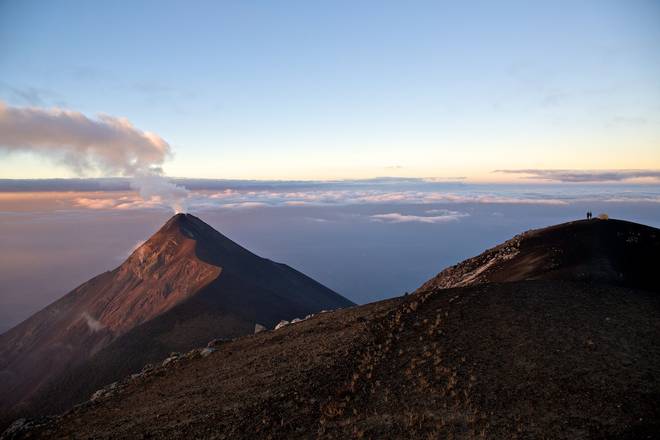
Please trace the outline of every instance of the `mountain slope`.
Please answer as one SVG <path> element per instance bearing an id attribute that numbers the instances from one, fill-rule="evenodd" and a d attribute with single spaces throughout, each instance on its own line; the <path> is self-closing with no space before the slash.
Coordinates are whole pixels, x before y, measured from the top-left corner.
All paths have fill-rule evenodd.
<path id="1" fill-rule="evenodd" d="M 626 221 L 593 219 L 577 221 L 525 232 L 483 253 L 444 270 L 423 285 L 419 289 L 458 287 L 488 282 L 505 282 L 536 279 L 590 281 L 655 290 L 660 289 L 656 270 L 660 253 L 660 232 L 654 228 Z"/>
<path id="2" fill-rule="evenodd" d="M 11 438 L 91 438 L 295 438 L 606 438 L 651 439 L 660 434 L 658 399 L 660 395 L 660 300 L 655 294 L 634 289 L 558 281 L 527 281 L 422 292 L 402 298 L 319 315 L 304 322 L 226 343 L 206 358 L 186 360 L 121 383 L 116 392 L 81 406 Z"/>
<path id="3" fill-rule="evenodd" d="M 601 229 L 601 223 L 589 223 L 576 229 L 570 224 L 533 232 L 535 247 L 538 252 L 556 245 L 556 230 L 576 231 L 562 251 L 569 256 L 574 248 L 589 257 L 584 261 L 565 259 L 562 268 L 585 268 L 551 272 L 547 279 L 480 283 L 448 289 L 429 287 L 409 296 L 320 315 L 294 325 L 221 344 L 216 352 L 205 358 L 187 359 L 124 380 L 102 397 L 75 408 L 58 417 L 31 422 L 3 438 L 126 438 L 145 437 L 172 438 L 534 438 L 652 439 L 660 437 L 660 298 L 654 272 L 660 265 L 660 254 L 649 254 L 650 261 L 637 272 L 640 280 L 648 280 L 647 290 L 635 287 L 637 280 L 626 276 L 607 282 L 614 255 L 599 255 L 604 243 L 620 241 L 620 233 L 644 233 L 642 247 L 655 248 L 659 230 L 617 221 L 612 228 Z M 505 274 L 506 261 L 487 266 Z M 542 264 L 529 274 L 543 279 Z M 586 275 L 582 280 L 573 279 L 577 273 Z"/>
<path id="4" fill-rule="evenodd" d="M 181 214 L 175 216 L 116 269 L 97 276 L 0 337 L 0 397 L 5 410 L 21 402 L 25 403 L 39 391 L 57 386 L 49 383 L 62 374 L 76 373 L 107 380 L 120 377 L 132 368 L 163 356 L 170 351 L 188 349 L 203 341 L 219 337 L 232 337 L 252 332 L 256 323 L 272 325 L 279 319 L 292 318 L 321 310 L 350 306 L 351 302 L 291 268 L 256 256 L 225 237 L 194 216 Z M 81 396 L 75 394 L 35 400 L 53 405 L 60 398 L 63 405 L 74 402 Z M 112 363 L 97 364 L 94 373 L 84 363 L 91 358 L 108 358 L 103 350 L 110 350 Z M 88 380 L 85 386 L 95 386 L 94 380 Z"/>

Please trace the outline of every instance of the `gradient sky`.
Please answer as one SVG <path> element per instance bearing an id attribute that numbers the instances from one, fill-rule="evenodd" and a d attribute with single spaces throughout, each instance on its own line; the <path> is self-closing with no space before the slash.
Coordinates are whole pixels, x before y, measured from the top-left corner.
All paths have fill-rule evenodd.
<path id="1" fill-rule="evenodd" d="M 318 178 L 358 178 L 387 175 L 452 177 L 465 175 L 472 180 L 516 180 L 518 175 L 492 174 L 494 169 L 537 168 L 590 169 L 660 169 L 660 5 L 657 1 L 431 2 L 201 2 L 67 1 L 49 2 L 0 0 L 0 99 L 11 106 L 58 107 L 79 111 L 91 117 L 100 113 L 128 118 L 136 127 L 157 133 L 170 143 L 176 155 L 164 165 L 168 175 L 190 177 L 307 179 Z M 14 153 L 0 158 L 0 178 L 71 177 L 72 172 L 43 158 Z"/>

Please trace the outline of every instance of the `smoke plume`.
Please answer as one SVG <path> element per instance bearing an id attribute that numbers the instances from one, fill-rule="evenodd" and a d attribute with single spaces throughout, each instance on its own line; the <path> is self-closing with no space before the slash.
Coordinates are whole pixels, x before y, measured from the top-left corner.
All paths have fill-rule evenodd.
<path id="1" fill-rule="evenodd" d="M 116 175 L 133 177 L 133 187 L 137 189 L 143 198 L 157 199 L 170 206 L 177 212 L 183 209 L 188 190 L 167 181 L 162 174 L 162 166 L 166 159 L 172 154 L 170 145 L 157 134 L 140 130 L 125 118 L 119 118 L 107 115 L 98 115 L 97 119 L 92 119 L 79 112 L 56 108 L 48 109 L 29 107 L 10 107 L 0 100 L 0 152 L 26 152 L 46 156 L 66 166 L 77 174 L 82 175 L 94 172 L 109 176 Z"/>
<path id="2" fill-rule="evenodd" d="M 138 191 L 142 198 L 148 200 L 159 200 L 168 205 L 177 213 L 186 212 L 186 200 L 188 196 L 188 190 L 181 186 L 179 186 L 165 180 L 161 175 L 152 173 L 148 174 L 138 174 L 132 179 L 131 186 Z"/>

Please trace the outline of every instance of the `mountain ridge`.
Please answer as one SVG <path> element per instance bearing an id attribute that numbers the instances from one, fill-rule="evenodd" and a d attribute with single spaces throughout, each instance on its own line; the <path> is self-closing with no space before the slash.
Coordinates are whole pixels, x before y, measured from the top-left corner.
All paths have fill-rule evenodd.
<path id="1" fill-rule="evenodd" d="M 597 219 L 579 220 L 527 231 L 477 255 L 445 269 L 419 287 L 419 291 L 435 288 L 461 287 L 477 283 L 519 281 L 537 279 L 558 279 L 607 283 L 658 290 L 658 283 L 653 269 L 656 257 L 660 252 L 660 234 L 657 229 L 628 221 L 612 219 L 605 220 Z"/>

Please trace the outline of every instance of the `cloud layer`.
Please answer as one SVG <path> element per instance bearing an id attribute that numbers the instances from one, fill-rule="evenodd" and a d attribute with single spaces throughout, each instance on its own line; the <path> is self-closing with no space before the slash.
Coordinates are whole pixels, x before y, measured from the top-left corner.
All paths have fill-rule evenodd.
<path id="1" fill-rule="evenodd" d="M 371 218 L 373 221 L 394 223 L 405 223 L 412 222 L 433 224 L 455 222 L 470 215 L 462 212 L 447 210 L 431 210 L 426 212 L 435 215 L 425 216 L 396 213 L 389 213 L 372 215 Z"/>
<path id="2" fill-rule="evenodd" d="M 586 205 L 593 203 L 660 203 L 660 185 L 623 185 L 590 183 L 586 184 L 503 185 L 451 184 L 431 182 L 421 180 L 383 183 L 369 181 L 311 182 L 242 181 L 179 179 L 166 180 L 158 176 L 145 176 L 132 179 L 88 179 L 29 181 L 0 180 L 0 211 L 3 205 L 29 204 L 30 199 L 38 196 L 42 205 L 44 197 L 58 201 L 60 210 L 70 206 L 95 210 L 163 209 L 172 206 L 179 211 L 190 210 L 196 212 L 217 210 L 253 210 L 271 207 L 296 209 L 306 207 L 382 205 L 382 212 L 372 214 L 411 213 L 405 206 L 422 210 L 424 219 L 408 219 L 408 221 L 439 222 L 446 220 L 427 218 L 449 214 L 431 208 L 457 209 L 460 204 L 479 205 L 557 206 Z M 393 222 L 393 218 L 380 220 Z M 134 188 L 139 188 L 139 193 L 133 192 Z"/>
<path id="3" fill-rule="evenodd" d="M 655 181 L 660 181 L 660 170 L 601 170 L 597 171 L 581 170 L 540 169 L 516 169 L 510 170 L 504 169 L 502 170 L 496 170 L 497 173 L 516 174 L 524 175 L 530 178 L 550 181 L 572 183 L 609 182 L 618 182 L 636 179 L 647 179 Z"/>

